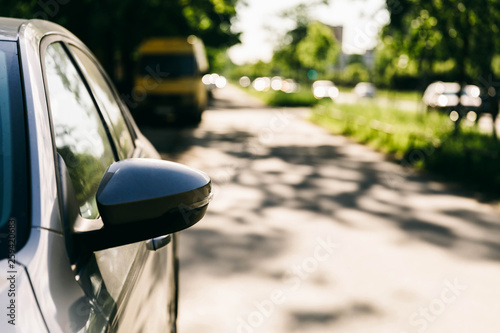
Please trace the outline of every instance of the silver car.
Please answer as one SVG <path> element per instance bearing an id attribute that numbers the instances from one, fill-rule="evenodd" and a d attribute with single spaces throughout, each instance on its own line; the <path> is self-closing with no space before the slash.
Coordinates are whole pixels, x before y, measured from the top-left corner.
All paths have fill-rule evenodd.
<path id="1" fill-rule="evenodd" d="M 140 132 L 107 76 L 91 53 L 80 40 L 63 28 L 47 21 L 0 18 L 0 305 L 1 311 L 0 332 L 176 332 L 178 282 L 178 261 L 176 251 L 176 233 L 198 222 L 204 215 L 212 195 L 210 180 L 204 173 L 176 163 L 159 160 L 159 154 Z"/>

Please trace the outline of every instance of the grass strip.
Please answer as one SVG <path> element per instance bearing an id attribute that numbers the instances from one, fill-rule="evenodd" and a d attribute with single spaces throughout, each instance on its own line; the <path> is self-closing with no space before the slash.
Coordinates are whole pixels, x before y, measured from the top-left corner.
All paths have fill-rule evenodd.
<path id="1" fill-rule="evenodd" d="M 474 190 L 493 195 L 496 200 L 500 199 L 500 169 L 499 146 L 490 134 L 481 133 L 474 123 L 462 122 L 459 133 L 454 134 L 454 124 L 447 115 L 435 112 L 428 113 L 404 111 L 393 108 L 381 107 L 373 103 L 368 102 L 355 104 L 346 104 L 320 103 L 313 110 L 310 120 L 336 134 L 342 134 L 353 138 L 357 141 L 368 145 L 397 159 L 404 166 L 410 166 L 420 170 L 430 171 L 443 176 L 449 180 L 461 183 Z"/>

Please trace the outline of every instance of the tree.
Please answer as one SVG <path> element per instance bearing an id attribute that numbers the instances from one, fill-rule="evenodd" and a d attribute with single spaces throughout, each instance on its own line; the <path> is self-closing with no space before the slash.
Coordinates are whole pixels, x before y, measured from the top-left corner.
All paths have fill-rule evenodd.
<path id="1" fill-rule="evenodd" d="M 314 21 L 308 25 L 306 35 L 297 45 L 297 57 L 302 67 L 314 69 L 319 73 L 325 76 L 330 68 L 337 62 L 338 55 L 340 51 L 340 48 L 331 29 L 318 21 Z"/>
<path id="2" fill-rule="evenodd" d="M 491 86 L 485 78 L 493 76 L 492 62 L 494 55 L 500 51 L 500 41 L 496 38 L 492 37 L 490 33 L 498 33 L 500 28 L 500 0 L 442 0 L 438 1 L 428 0 L 386 0 L 387 5 L 390 15 L 390 23 L 384 30 L 384 35 L 393 37 L 399 45 L 400 49 L 418 62 L 420 70 L 424 73 L 431 72 L 434 62 L 451 59 L 455 65 L 455 78 L 462 86 L 471 78 L 477 83 L 482 84 L 487 92 Z"/>
<path id="3" fill-rule="evenodd" d="M 347 61 L 347 65 L 354 64 L 364 64 L 363 54 L 351 54 L 350 56 L 349 54 Z"/>
<path id="4" fill-rule="evenodd" d="M 311 8 L 329 3 L 327 1 L 318 1 L 305 4 L 300 4 L 282 13 L 282 17 L 293 21 L 295 25 L 293 29 L 287 32 L 278 45 L 275 50 L 272 61 L 273 67 L 275 71 L 285 76 L 294 78 L 300 81 L 307 80 L 307 73 L 309 69 L 313 69 L 324 75 L 327 71 L 336 61 L 339 52 L 339 48 L 331 29 L 320 22 L 312 20 L 310 13 Z"/>
<path id="5" fill-rule="evenodd" d="M 347 65 L 344 71 L 343 76 L 343 80 L 345 84 L 353 86 L 360 82 L 369 81 L 370 77 L 369 73 L 365 66 L 359 63 L 355 63 L 353 64 Z"/>
<path id="6" fill-rule="evenodd" d="M 450 59 L 455 61 L 458 80 L 465 80 L 467 76 L 475 76 L 491 72 L 491 65 L 494 54 L 499 51 L 500 43 L 496 38 L 492 38 L 487 32 L 498 32 L 500 27 L 500 0 L 448 0 L 444 1 L 420 0 L 406 0 L 402 1 L 386 0 L 391 20 L 389 24 L 384 30 L 383 35 L 392 37 L 401 51 L 407 52 L 410 57 L 419 61 L 420 68 L 431 69 L 434 62 Z"/>
<path id="7" fill-rule="evenodd" d="M 187 36 L 193 34 L 201 38 L 208 47 L 217 48 L 226 48 L 239 42 L 239 34 L 230 31 L 231 20 L 236 14 L 235 6 L 239 0 L 181 0 L 169 1 L 147 0 L 138 1 L 128 0 L 82 0 L 78 1 L 62 0 L 1 0 L 0 5 L 0 13 L 5 16 L 48 19 L 64 26 L 74 33 L 94 52 L 113 79 L 123 89 L 130 90 L 133 82 L 134 54 L 141 41 L 149 37 L 168 36 Z"/>
<path id="8" fill-rule="evenodd" d="M 298 58 L 296 50 L 298 43 L 306 36 L 308 23 L 309 24 L 312 20 L 309 13 L 311 6 L 316 5 L 316 4 L 300 4 L 292 8 L 284 11 L 281 15 L 282 18 L 290 20 L 294 22 L 295 26 L 292 30 L 288 31 L 278 44 L 274 51 L 272 62 L 272 64 L 279 74 L 297 79 L 300 79 L 300 73 L 304 71 Z"/>

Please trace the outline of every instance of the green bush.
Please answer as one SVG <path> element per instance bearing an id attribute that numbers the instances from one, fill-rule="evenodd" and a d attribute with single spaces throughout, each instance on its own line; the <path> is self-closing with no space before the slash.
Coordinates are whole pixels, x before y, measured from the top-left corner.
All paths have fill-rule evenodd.
<path id="1" fill-rule="evenodd" d="M 307 89 L 300 89 L 299 91 L 291 93 L 287 93 L 280 91 L 276 91 L 270 90 L 262 92 L 255 91 L 252 87 L 244 90 L 256 97 L 260 99 L 265 103 L 270 106 L 287 107 L 310 107 L 316 105 L 319 101 L 314 96 L 311 90 Z"/>
<path id="2" fill-rule="evenodd" d="M 287 93 L 279 91 L 275 91 L 277 92 L 272 92 L 269 96 L 267 100 L 267 104 L 271 106 L 294 107 L 304 106 L 307 107 L 315 105 L 319 102 L 313 95 L 311 91 L 301 91 L 293 93 Z"/>
<path id="3" fill-rule="evenodd" d="M 347 66 L 346 67 L 342 76 L 343 83 L 348 85 L 353 86 L 360 82 L 365 82 L 370 80 L 370 76 L 368 71 L 364 65 L 359 63 L 355 63 Z"/>

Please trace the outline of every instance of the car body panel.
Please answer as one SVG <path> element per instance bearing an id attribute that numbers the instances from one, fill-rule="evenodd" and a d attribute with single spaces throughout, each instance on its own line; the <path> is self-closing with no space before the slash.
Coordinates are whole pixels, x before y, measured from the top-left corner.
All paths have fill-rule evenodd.
<path id="1" fill-rule="evenodd" d="M 29 23 L 24 23 L 19 32 L 19 44 L 21 60 L 21 68 L 24 82 L 25 106 L 28 130 L 31 178 L 31 197 L 32 228 L 42 228 L 62 233 L 62 226 L 54 212 L 57 202 L 57 186 L 53 146 L 52 142 L 48 108 L 47 106 L 41 66 L 39 45 L 44 33 L 40 29 Z"/>
<path id="2" fill-rule="evenodd" d="M 36 299 L 33 292 L 31 282 L 24 266 L 19 264 L 10 267 L 11 263 L 6 259 L 0 261 L 0 300 L 4 311 L 1 325 L 2 333 L 21 332 L 38 332 L 43 333 L 48 331 Z M 12 289 L 11 281 L 16 285 Z"/>
<path id="3" fill-rule="evenodd" d="M 127 304 L 129 306 L 119 309 L 114 321 L 111 327 L 113 331 L 122 332 L 165 332 L 167 327 L 171 327 L 175 315 L 168 313 L 171 306 L 171 301 L 167 310 L 163 305 L 169 297 L 168 291 L 174 289 L 166 283 L 172 283 L 174 278 L 172 275 L 174 271 L 166 269 L 173 266 L 174 254 L 166 251 L 148 251 L 148 260 L 146 261 L 142 270 L 138 272 L 137 280 L 134 285 L 129 290 Z M 164 283 L 166 288 L 159 288 L 158 285 Z M 160 320 L 151 320 L 151 318 L 159 318 Z"/>
<path id="4" fill-rule="evenodd" d="M 84 292 L 76 280 L 66 253 L 65 241 L 62 235 L 43 229 L 33 229 L 27 244 L 17 255 L 18 262 L 25 266 L 31 280 L 33 291 L 36 297 L 45 321 L 50 332 L 75 332 L 86 326 L 91 326 L 96 320 L 105 321 L 95 307 L 91 306 Z M 18 317 L 22 320 L 21 313 Z"/>

